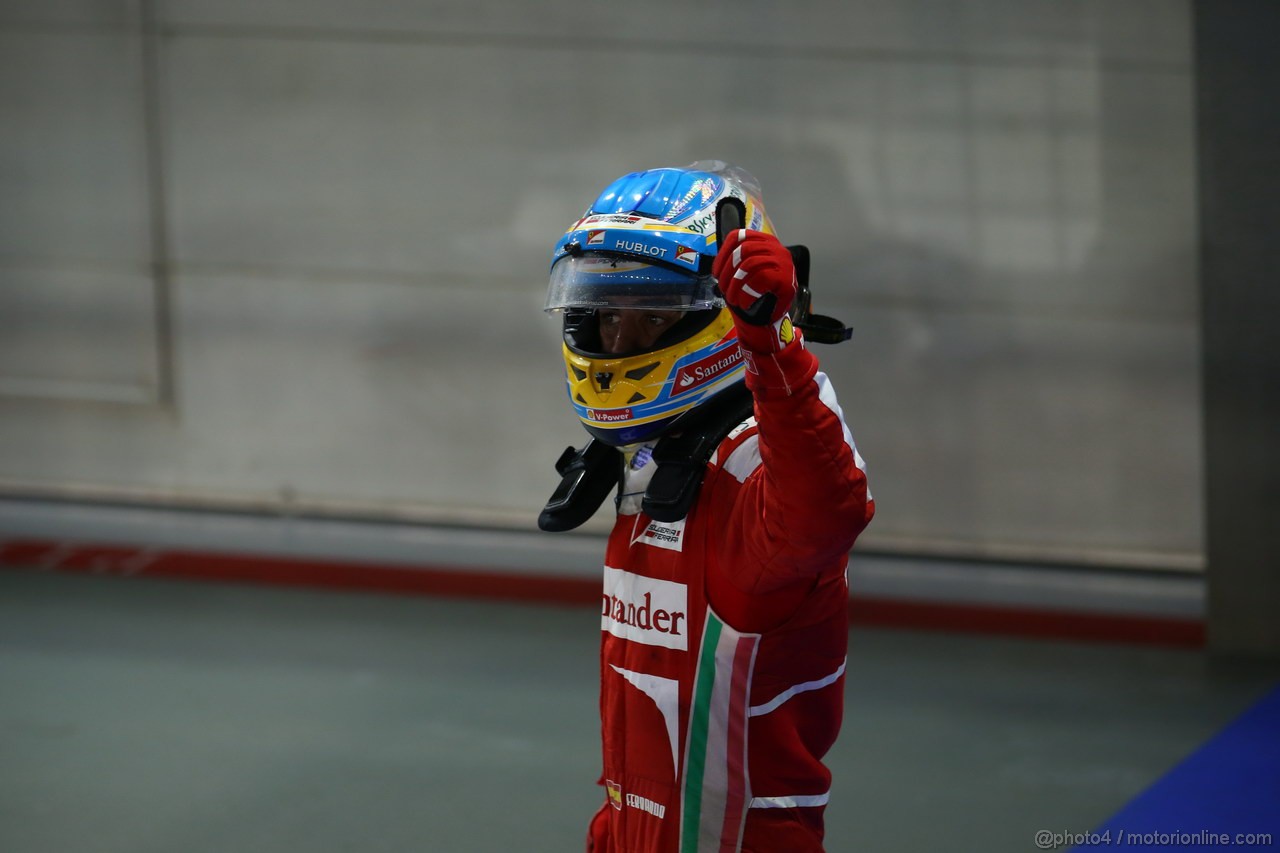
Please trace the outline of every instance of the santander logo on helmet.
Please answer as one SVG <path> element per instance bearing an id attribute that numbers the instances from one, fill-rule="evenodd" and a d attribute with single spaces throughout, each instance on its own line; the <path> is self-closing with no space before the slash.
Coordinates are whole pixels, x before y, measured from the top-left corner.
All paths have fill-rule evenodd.
<path id="1" fill-rule="evenodd" d="M 741 349 L 736 345 L 736 336 L 731 343 L 679 368 L 676 376 L 674 396 L 689 392 L 732 373 L 735 368 L 741 368 L 743 364 L 743 355 Z"/>

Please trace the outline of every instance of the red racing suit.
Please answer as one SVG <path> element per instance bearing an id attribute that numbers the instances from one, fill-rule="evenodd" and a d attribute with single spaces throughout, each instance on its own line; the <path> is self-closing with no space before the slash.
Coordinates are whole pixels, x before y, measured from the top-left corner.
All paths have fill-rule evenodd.
<path id="1" fill-rule="evenodd" d="M 823 816 L 832 777 L 821 761 L 840 730 L 848 628 L 847 553 L 874 513 L 861 460 L 830 385 L 813 355 L 799 343 L 774 356 L 756 355 L 746 378 L 754 397 L 754 416 L 731 433 L 711 457 L 697 500 L 685 518 L 672 524 L 653 521 L 628 496 L 644 478 L 629 465 L 606 555 L 602 611 L 601 702 L 605 803 L 590 824 L 587 849 L 593 853 L 652 853 L 743 850 L 794 853 L 822 850 Z"/>

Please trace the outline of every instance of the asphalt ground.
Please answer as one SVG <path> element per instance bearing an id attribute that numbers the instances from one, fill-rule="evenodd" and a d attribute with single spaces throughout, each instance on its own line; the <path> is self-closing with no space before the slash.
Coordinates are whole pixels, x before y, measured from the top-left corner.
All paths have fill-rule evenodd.
<path id="1" fill-rule="evenodd" d="M 0 850 L 10 853 L 278 853 L 282 851 L 580 851 L 587 819 L 599 803 L 596 700 L 598 617 L 594 609 L 143 578 L 104 577 L 14 569 L 0 571 Z M 856 628 L 851 635 L 844 730 L 828 759 L 835 778 L 827 818 L 829 851 L 1034 851 L 1038 832 L 1083 833 L 1101 827 L 1280 683 L 1280 664 L 1214 660 L 1205 651 Z"/>

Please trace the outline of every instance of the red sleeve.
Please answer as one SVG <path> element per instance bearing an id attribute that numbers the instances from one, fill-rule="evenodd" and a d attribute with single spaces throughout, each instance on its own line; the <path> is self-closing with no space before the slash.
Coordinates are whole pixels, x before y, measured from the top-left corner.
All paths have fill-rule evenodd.
<path id="1" fill-rule="evenodd" d="M 718 489 L 724 503 L 718 508 L 725 535 L 718 544 L 718 568 L 736 588 L 747 594 L 766 592 L 835 571 L 843 573 L 849 549 L 873 516 L 875 506 L 869 494 L 862 462 L 827 377 L 819 372 L 817 358 L 799 343 L 777 354 L 748 353 L 747 384 L 753 394 L 757 434 L 731 448 L 717 461 L 722 479 L 726 474 L 742 484 L 740 488 Z"/>

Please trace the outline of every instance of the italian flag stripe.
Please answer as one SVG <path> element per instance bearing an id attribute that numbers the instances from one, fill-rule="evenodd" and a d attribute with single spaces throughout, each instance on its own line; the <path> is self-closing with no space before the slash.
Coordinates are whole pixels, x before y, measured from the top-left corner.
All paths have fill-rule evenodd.
<path id="1" fill-rule="evenodd" d="M 746 767 L 748 700 L 753 665 L 760 635 L 740 633 L 726 624 L 708 608 L 698 661 L 689 727 L 682 797 L 681 852 L 696 853 L 738 851 L 750 796 Z"/>

